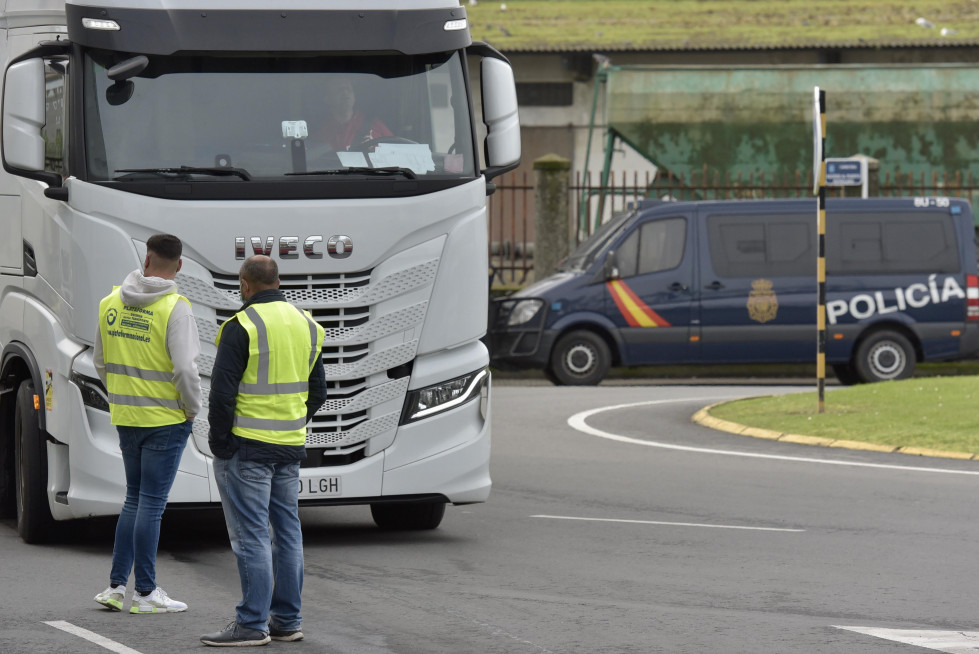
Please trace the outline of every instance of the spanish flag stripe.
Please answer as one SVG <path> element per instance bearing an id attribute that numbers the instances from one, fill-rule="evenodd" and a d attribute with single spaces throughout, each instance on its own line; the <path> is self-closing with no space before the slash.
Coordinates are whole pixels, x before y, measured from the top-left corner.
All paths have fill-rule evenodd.
<path id="1" fill-rule="evenodd" d="M 644 326 L 637 320 L 632 311 L 632 307 L 627 302 L 628 298 L 625 297 L 615 285 L 618 282 L 608 282 L 607 286 L 616 305 L 629 326 L 634 327 Z"/>
<path id="2" fill-rule="evenodd" d="M 611 295 L 621 313 L 629 325 L 635 327 L 653 327 L 670 326 L 669 322 L 664 319 L 639 299 L 632 290 L 622 280 L 616 280 L 606 283 Z"/>
<path id="3" fill-rule="evenodd" d="M 660 316 L 643 302 L 633 291 L 630 287 L 623 282 L 617 281 L 621 285 L 621 289 L 637 309 L 640 311 L 653 322 L 655 326 L 669 326 L 669 323 Z"/>

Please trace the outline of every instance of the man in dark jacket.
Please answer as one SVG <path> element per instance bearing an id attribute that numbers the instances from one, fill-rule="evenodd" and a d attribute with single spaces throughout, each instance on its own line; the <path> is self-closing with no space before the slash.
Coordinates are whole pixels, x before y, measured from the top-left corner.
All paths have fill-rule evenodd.
<path id="1" fill-rule="evenodd" d="M 201 641 L 210 646 L 246 646 L 267 644 L 271 639 L 293 641 L 302 639 L 300 610 L 303 573 L 302 535 L 298 515 L 299 464 L 305 457 L 305 428 L 326 399 L 326 381 L 321 359 L 324 331 L 309 314 L 289 304 L 280 290 L 277 264 L 267 256 L 257 255 L 245 261 L 239 273 L 243 308 L 220 329 L 209 400 L 209 443 L 231 543 L 238 561 L 243 598 L 237 606 L 236 619 L 222 631 L 202 636 Z"/>

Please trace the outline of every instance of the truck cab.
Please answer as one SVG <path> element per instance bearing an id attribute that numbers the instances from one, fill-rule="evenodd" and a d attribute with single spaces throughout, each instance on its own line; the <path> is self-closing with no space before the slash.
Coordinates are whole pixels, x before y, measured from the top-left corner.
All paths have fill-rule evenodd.
<path id="1" fill-rule="evenodd" d="M 0 252 L 0 513 L 16 514 L 24 540 L 40 541 L 58 520 L 117 513 L 124 497 L 124 477 L 115 430 L 109 423 L 106 394 L 91 362 L 100 299 L 142 262 L 148 236 L 172 232 L 184 242 L 183 268 L 175 281 L 191 302 L 203 344 L 199 365 L 206 397 L 218 328 L 241 307 L 237 276 L 242 260 L 256 253 L 276 258 L 286 299 L 311 313 L 327 332 L 322 355 L 330 396 L 308 427 L 302 504 L 366 504 L 379 525 L 431 528 L 440 523 L 445 505 L 485 501 L 489 492 L 489 355 L 480 340 L 486 329 L 486 199 L 495 177 L 520 163 L 519 125 L 512 68 L 500 52 L 471 40 L 466 12 L 457 0 L 373 0 L 201 3 L 192 0 L 6 1 L 0 14 L 0 58 L 4 63 L 0 228 L 5 235 Z M 200 415 L 169 499 L 172 506 L 217 506 L 206 415 Z"/>

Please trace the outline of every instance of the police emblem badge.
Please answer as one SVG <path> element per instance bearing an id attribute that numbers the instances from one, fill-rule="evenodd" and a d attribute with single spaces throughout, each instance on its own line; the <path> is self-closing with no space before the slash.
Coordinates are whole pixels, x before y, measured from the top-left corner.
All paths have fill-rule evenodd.
<path id="1" fill-rule="evenodd" d="M 752 282 L 752 290 L 747 301 L 747 307 L 750 318 L 760 323 L 764 323 L 775 319 L 778 308 L 778 301 L 771 280 L 760 279 Z"/>

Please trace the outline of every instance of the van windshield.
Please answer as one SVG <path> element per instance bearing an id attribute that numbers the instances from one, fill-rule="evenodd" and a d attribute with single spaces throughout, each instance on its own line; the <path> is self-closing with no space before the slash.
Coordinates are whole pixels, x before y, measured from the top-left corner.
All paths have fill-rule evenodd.
<path id="1" fill-rule="evenodd" d="M 87 178 L 92 181 L 169 181 L 176 177 L 192 181 L 231 181 L 245 184 L 255 178 L 308 179 L 309 175 L 343 185 L 352 173 L 441 180 L 475 177 L 474 147 L 462 58 L 458 52 L 415 55 L 312 56 L 308 55 L 256 56 L 227 55 L 142 57 L 92 49 L 85 56 L 84 101 Z"/>
<path id="2" fill-rule="evenodd" d="M 614 240 L 624 231 L 625 227 L 631 223 L 631 219 L 636 215 L 636 210 L 615 214 L 608 221 L 604 223 L 587 239 L 580 244 L 564 261 L 557 269 L 560 272 L 582 271 L 590 267 L 598 256 L 603 253 Z"/>

